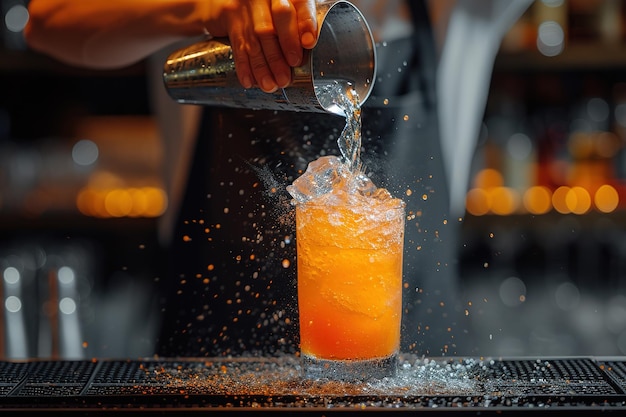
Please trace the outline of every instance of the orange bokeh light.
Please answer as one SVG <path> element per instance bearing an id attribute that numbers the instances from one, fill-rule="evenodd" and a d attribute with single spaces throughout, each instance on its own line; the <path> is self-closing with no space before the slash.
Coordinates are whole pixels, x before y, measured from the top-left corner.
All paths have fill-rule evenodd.
<path id="1" fill-rule="evenodd" d="M 102 218 L 121 217 L 157 217 L 163 214 L 167 206 L 167 196 L 163 189 L 155 187 L 131 188 L 106 188 L 86 187 L 79 192 L 76 198 L 76 206 L 81 213 L 87 216 Z"/>
<path id="2" fill-rule="evenodd" d="M 604 213 L 609 213 L 615 210 L 619 203 L 619 195 L 616 189 L 610 185 L 605 184 L 599 187 L 595 194 L 594 199 L 594 204 L 598 210 Z"/>
<path id="3" fill-rule="evenodd" d="M 467 193 L 466 198 L 466 208 L 469 213 L 473 215 L 478 216 L 484 215 L 488 213 L 491 205 L 490 200 L 490 196 L 484 189 L 480 188 L 473 188 Z"/>
<path id="4" fill-rule="evenodd" d="M 567 214 L 571 213 L 571 210 L 566 202 L 567 196 L 571 188 L 566 186 L 561 186 L 554 191 L 552 195 L 552 205 L 556 211 L 562 214 Z"/>
<path id="5" fill-rule="evenodd" d="M 532 186 L 524 192 L 523 201 L 525 209 L 532 214 L 538 215 L 548 213 L 552 208 L 551 200 L 552 196 L 551 191 L 546 187 L 542 186 Z"/>
<path id="6" fill-rule="evenodd" d="M 481 188 L 486 189 L 496 187 L 500 187 L 504 185 L 503 177 L 501 173 L 495 169 L 488 168 L 482 170 L 475 176 L 474 181 L 474 186 L 477 188 Z"/>
<path id="7" fill-rule="evenodd" d="M 519 196 L 516 191 L 510 188 L 501 186 L 499 187 L 495 187 L 490 190 L 491 198 L 491 210 L 494 214 L 501 215 L 509 215 L 516 211 L 519 205 Z"/>
<path id="8" fill-rule="evenodd" d="M 591 198 L 589 193 L 584 187 L 575 186 L 570 189 L 567 194 L 565 201 L 570 211 L 575 214 L 580 215 L 587 213 L 591 207 Z"/>

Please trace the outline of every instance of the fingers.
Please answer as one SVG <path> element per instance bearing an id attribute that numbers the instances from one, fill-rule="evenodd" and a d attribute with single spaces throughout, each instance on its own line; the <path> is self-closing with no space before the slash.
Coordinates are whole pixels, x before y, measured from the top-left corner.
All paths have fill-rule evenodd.
<path id="1" fill-rule="evenodd" d="M 286 59 L 277 34 L 276 25 L 274 19 L 274 10 L 272 10 L 270 2 L 262 0 L 252 2 L 252 12 L 254 31 L 261 48 L 254 50 L 254 54 L 251 54 L 250 59 L 253 72 L 261 88 L 265 91 L 269 91 L 288 86 L 291 81 L 291 69 L 289 64 Z M 282 0 L 271 0 L 274 2 Z"/>
<path id="2" fill-rule="evenodd" d="M 257 86 L 266 92 L 273 92 L 277 90 L 278 86 L 268 62 L 265 57 L 264 47 L 256 32 L 258 27 L 259 34 L 272 33 L 271 18 L 268 27 L 269 5 L 266 9 L 253 5 L 254 1 L 247 1 L 245 9 L 233 10 L 228 23 L 229 37 L 231 45 L 235 67 L 239 81 L 244 88 L 251 88 Z M 266 50 L 272 51 L 271 40 L 271 35 L 260 35 L 265 38 Z M 258 16 L 255 19 L 255 12 Z M 273 54 L 276 52 L 267 52 Z"/>
<path id="3" fill-rule="evenodd" d="M 315 0 L 243 0 L 238 3 L 241 10 L 234 10 L 229 21 L 229 32 L 235 65 L 240 82 L 245 89 L 256 85 L 266 92 L 273 92 L 280 88 L 287 87 L 291 81 L 291 67 L 302 65 L 303 48 L 312 48 L 317 41 L 317 28 Z"/>
<path id="4" fill-rule="evenodd" d="M 252 88 L 256 84 L 255 79 L 248 56 L 246 45 L 245 42 L 237 41 L 235 37 L 231 35 L 230 37 L 231 41 L 231 45 L 236 72 L 240 83 L 246 89 Z"/>
<path id="5" fill-rule="evenodd" d="M 307 49 L 311 49 L 315 46 L 317 39 L 318 28 L 316 14 L 316 7 L 315 0 L 292 0 L 293 6 L 295 7 L 298 24 L 299 37 L 302 47 Z"/>
<path id="6" fill-rule="evenodd" d="M 249 23 L 246 18 L 240 18 L 242 19 L 231 23 L 229 27 L 229 32 L 228 36 L 230 40 L 236 72 L 240 83 L 244 88 L 252 88 L 256 83 L 255 77 L 251 68 L 249 54 L 250 47 L 249 36 L 246 36 L 245 28 L 251 25 Z"/>
<path id="7" fill-rule="evenodd" d="M 288 64 L 293 67 L 301 65 L 303 53 L 302 52 L 302 46 L 300 42 L 300 35 L 298 27 L 297 10 L 289 0 L 272 0 L 271 4 L 273 19 L 281 48 L 284 56 Z"/>

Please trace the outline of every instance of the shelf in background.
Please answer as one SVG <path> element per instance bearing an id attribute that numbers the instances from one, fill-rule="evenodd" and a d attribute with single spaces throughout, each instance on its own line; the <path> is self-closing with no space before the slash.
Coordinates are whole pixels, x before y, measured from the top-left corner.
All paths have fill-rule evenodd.
<path id="1" fill-rule="evenodd" d="M 544 56 L 538 50 L 522 50 L 518 52 L 501 52 L 496 58 L 494 71 L 566 71 L 589 70 L 606 70 L 626 68 L 626 44 L 620 43 L 588 42 L 572 42 L 567 45 L 562 53 L 553 57 Z"/>

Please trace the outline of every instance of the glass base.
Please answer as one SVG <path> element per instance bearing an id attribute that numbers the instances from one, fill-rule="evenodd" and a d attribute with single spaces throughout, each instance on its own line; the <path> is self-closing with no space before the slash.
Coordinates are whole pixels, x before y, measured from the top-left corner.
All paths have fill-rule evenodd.
<path id="1" fill-rule="evenodd" d="M 302 354 L 302 364 L 305 378 L 318 380 L 323 379 L 353 382 L 360 381 L 366 381 L 372 379 L 379 379 L 396 376 L 398 359 L 397 353 L 389 357 L 364 360 L 332 360 L 320 359 L 307 355 Z"/>

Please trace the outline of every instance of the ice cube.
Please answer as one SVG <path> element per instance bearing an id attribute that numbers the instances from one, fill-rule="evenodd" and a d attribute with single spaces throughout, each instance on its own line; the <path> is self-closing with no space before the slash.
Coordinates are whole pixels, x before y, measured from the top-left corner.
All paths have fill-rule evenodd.
<path id="1" fill-rule="evenodd" d="M 373 195 L 377 188 L 370 178 L 363 173 L 359 173 L 354 176 L 351 186 L 351 193 L 358 193 L 363 196 L 368 196 Z"/>
<path id="2" fill-rule="evenodd" d="M 336 187 L 340 187 L 345 178 L 349 173 L 348 167 L 336 156 L 323 156 L 309 163 L 305 173 L 295 180 L 291 185 L 287 186 L 287 190 L 297 203 L 304 203 L 312 200 L 330 192 Z"/>

